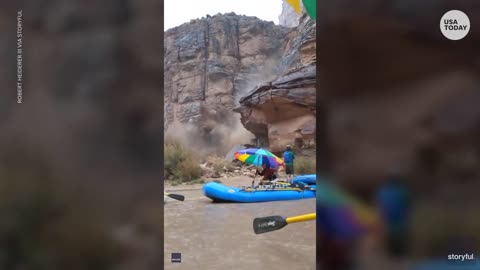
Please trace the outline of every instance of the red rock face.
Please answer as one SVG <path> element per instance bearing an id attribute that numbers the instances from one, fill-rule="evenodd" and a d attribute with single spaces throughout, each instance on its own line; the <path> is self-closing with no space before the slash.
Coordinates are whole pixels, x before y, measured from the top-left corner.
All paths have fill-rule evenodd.
<path id="1" fill-rule="evenodd" d="M 276 126 L 278 122 L 308 115 L 313 116 L 311 109 L 315 103 L 315 68 L 312 64 L 315 60 L 315 23 L 306 16 L 302 16 L 301 23 L 298 28 L 290 29 L 249 17 L 225 14 L 200 19 L 165 32 L 166 53 L 165 58 L 165 129 L 180 124 L 192 126 L 197 129 L 201 139 L 211 137 L 220 129 L 226 127 L 233 129 L 232 123 L 238 122 L 233 111 L 238 105 L 238 99 L 247 100 L 250 92 L 262 92 L 266 96 L 276 92 L 271 102 L 262 102 L 252 107 L 251 101 L 248 108 L 239 108 L 245 128 L 267 144 L 269 139 L 277 145 L 282 145 L 289 141 L 293 144 L 296 132 L 304 128 L 297 126 L 279 137 L 276 135 L 270 136 L 269 126 Z M 267 89 L 269 80 L 273 83 L 278 90 Z M 308 66 L 296 72 L 286 72 L 292 68 L 298 68 Z M 314 119 L 310 119 L 301 125 L 311 125 Z M 284 92 L 280 88 L 289 89 Z"/>
<path id="2" fill-rule="evenodd" d="M 236 102 L 241 95 L 256 84 L 271 78 L 274 74 L 284 50 L 289 29 L 266 22 L 253 17 L 239 16 L 232 13 L 223 15 L 208 16 L 166 31 L 165 36 L 165 124 L 166 130 L 174 123 L 191 124 L 201 130 L 205 130 L 203 126 L 207 122 L 212 121 L 220 125 L 225 125 L 224 118 L 232 118 L 234 114 L 231 110 L 236 106 Z M 210 136 L 207 132 L 204 136 Z"/>
<path id="3" fill-rule="evenodd" d="M 272 152 L 282 152 L 287 144 L 294 145 L 300 148 L 307 147 L 314 148 L 315 129 L 314 129 L 316 121 L 314 110 L 316 103 L 316 90 L 315 86 L 316 78 L 316 69 L 314 63 L 288 73 L 279 77 L 275 80 L 259 86 L 252 91 L 247 95 L 240 99 L 240 106 L 234 109 L 242 115 L 241 120 L 243 125 L 250 131 L 259 137 L 265 138 L 266 143 Z"/>
<path id="4" fill-rule="evenodd" d="M 315 63 L 316 59 L 315 42 L 315 23 L 304 15 L 300 18 L 300 23 L 296 31 L 287 44 L 288 48 L 281 59 L 281 64 L 289 68 L 284 68 L 281 73 L 272 80 L 261 84 L 254 88 L 240 99 L 240 105 L 234 110 L 241 114 L 241 120 L 243 125 L 258 138 L 260 138 L 264 146 L 275 152 L 282 152 L 289 143 L 298 149 L 309 148 L 315 148 L 315 129 L 316 123 L 315 110 L 317 98 L 316 93 L 316 68 Z"/>

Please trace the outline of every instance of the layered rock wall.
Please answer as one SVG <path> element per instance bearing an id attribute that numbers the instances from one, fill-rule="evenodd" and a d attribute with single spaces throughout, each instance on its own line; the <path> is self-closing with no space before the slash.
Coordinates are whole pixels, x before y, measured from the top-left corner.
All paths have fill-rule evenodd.
<path id="1" fill-rule="evenodd" d="M 277 71 L 280 75 L 273 80 L 259 85 L 241 99 L 240 104 L 236 111 L 240 113 L 242 124 L 257 137 L 257 145 L 268 146 L 272 152 L 282 152 L 288 143 L 298 150 L 306 148 L 315 148 L 316 120 L 316 103 L 317 99 L 316 82 L 316 29 L 315 22 L 304 14 L 301 18 L 299 26 L 291 34 L 291 38 L 287 44 L 287 49 L 282 57 L 280 67 Z"/>
<path id="2" fill-rule="evenodd" d="M 189 123 L 197 127 L 202 135 L 208 136 L 216 124 L 223 124 L 231 122 L 234 115 L 232 110 L 236 105 L 237 100 L 246 92 L 257 84 L 273 77 L 286 47 L 290 30 L 272 23 L 262 21 L 254 17 L 240 16 L 231 13 L 222 15 L 208 16 L 169 30 L 165 32 L 165 129 L 174 123 Z"/>
<path id="3" fill-rule="evenodd" d="M 187 125 L 206 141 L 216 141 L 217 146 L 223 142 L 217 131 L 223 127 L 233 129 L 238 120 L 233 109 L 240 104 L 247 106 L 235 110 L 240 113 L 243 126 L 255 136 L 257 145 L 266 146 L 278 150 L 288 144 L 296 144 L 302 147 L 313 147 L 315 119 L 312 109 L 315 103 L 315 22 L 305 15 L 300 18 L 300 25 L 291 29 L 265 22 L 253 17 L 239 16 L 231 13 L 222 15 L 208 16 L 169 30 L 165 34 L 165 127 L 167 131 L 178 124 Z M 274 95 L 273 104 L 263 97 Z M 261 102 L 254 101 L 258 96 L 263 96 Z"/>
<path id="4" fill-rule="evenodd" d="M 272 152 L 281 152 L 287 144 L 293 145 L 298 149 L 315 146 L 315 130 L 316 122 L 315 118 L 316 96 L 316 90 L 315 86 L 316 78 L 316 73 L 315 65 L 310 65 L 300 69 L 292 71 L 280 77 L 273 81 L 261 85 L 240 100 L 240 106 L 235 110 L 241 114 L 242 124 L 250 131 L 256 135 L 260 140 L 259 144 L 263 146 L 268 146 Z"/>

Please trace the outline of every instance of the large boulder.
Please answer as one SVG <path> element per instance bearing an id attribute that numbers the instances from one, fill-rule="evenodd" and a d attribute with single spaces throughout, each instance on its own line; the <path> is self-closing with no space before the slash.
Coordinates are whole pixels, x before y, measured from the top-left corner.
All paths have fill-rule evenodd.
<path id="1" fill-rule="evenodd" d="M 300 148 L 308 146 L 314 147 L 315 130 L 316 122 L 315 116 L 316 98 L 316 66 L 313 64 L 289 72 L 279 77 L 275 80 L 261 85 L 254 89 L 248 94 L 240 99 L 240 106 L 234 110 L 241 114 L 241 120 L 243 125 L 258 138 L 263 138 L 263 144 L 269 147 L 272 152 L 279 152 L 283 150 L 287 144 L 295 145 Z"/>

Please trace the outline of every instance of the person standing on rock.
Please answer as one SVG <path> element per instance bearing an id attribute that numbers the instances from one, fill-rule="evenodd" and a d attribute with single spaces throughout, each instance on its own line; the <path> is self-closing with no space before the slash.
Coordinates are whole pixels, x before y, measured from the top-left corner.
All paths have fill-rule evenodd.
<path id="1" fill-rule="evenodd" d="M 292 146 L 288 145 L 286 146 L 286 150 L 283 155 L 283 158 L 286 168 L 287 182 L 292 183 L 293 183 L 294 166 L 294 162 L 295 156 L 291 149 L 291 147 Z"/>

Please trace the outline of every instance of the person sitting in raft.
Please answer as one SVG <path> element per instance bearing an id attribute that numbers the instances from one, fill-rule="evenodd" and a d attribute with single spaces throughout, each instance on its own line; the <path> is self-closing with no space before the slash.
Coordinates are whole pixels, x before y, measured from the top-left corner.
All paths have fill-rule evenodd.
<path id="1" fill-rule="evenodd" d="M 266 166 L 266 164 L 263 164 L 262 166 L 263 170 L 261 172 L 257 169 L 256 173 L 263 177 L 260 183 L 261 184 L 270 183 L 268 182 L 272 181 L 276 179 L 275 170 Z"/>

